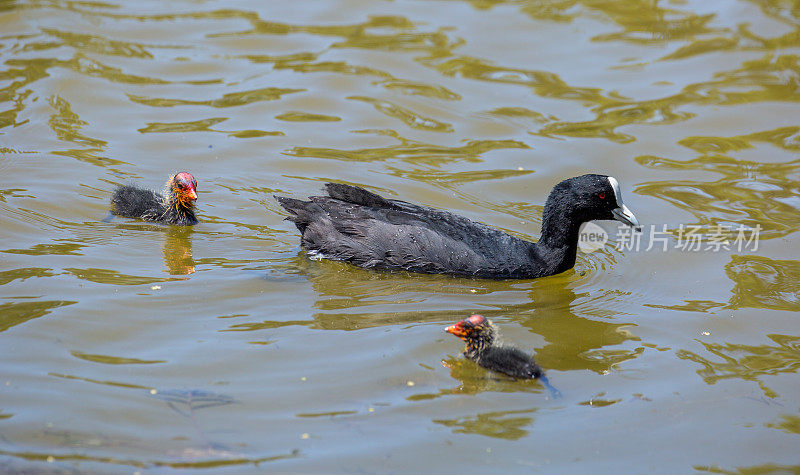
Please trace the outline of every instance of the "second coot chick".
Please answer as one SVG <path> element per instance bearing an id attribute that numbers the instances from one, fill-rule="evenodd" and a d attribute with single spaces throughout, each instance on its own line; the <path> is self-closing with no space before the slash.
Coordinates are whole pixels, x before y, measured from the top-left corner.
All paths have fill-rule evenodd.
<path id="1" fill-rule="evenodd" d="M 196 190 L 197 183 L 194 177 L 188 172 L 181 172 L 169 177 L 163 195 L 147 189 L 143 189 L 132 185 L 122 185 L 117 187 L 112 196 L 111 201 L 113 215 L 140 219 L 174 225 L 195 225 L 198 221 L 194 213 L 194 205 L 197 198 Z"/>
<path id="2" fill-rule="evenodd" d="M 495 326 L 491 321 L 480 315 L 476 314 L 446 328 L 445 331 L 459 337 L 466 342 L 463 355 L 485 368 L 519 379 L 534 379 L 544 377 L 544 372 L 541 367 L 536 364 L 533 358 L 518 348 L 496 344 L 497 331 Z"/>
<path id="3" fill-rule="evenodd" d="M 571 269 L 575 265 L 580 225 L 591 220 L 617 220 L 634 227 L 640 226 L 637 219 L 623 203 L 618 180 L 606 175 L 588 174 L 563 180 L 554 187 L 545 204 L 541 237 L 537 243 L 525 241 L 488 226 L 445 211 L 386 198 L 355 186 L 333 183 L 325 184 L 328 196 L 311 196 L 309 202 L 276 195 L 277 200 L 290 214 L 286 219 L 292 221 L 302 233 L 301 243 L 304 248 L 322 257 L 349 262 L 365 268 L 448 274 L 486 278 L 534 278 L 556 274 Z"/>

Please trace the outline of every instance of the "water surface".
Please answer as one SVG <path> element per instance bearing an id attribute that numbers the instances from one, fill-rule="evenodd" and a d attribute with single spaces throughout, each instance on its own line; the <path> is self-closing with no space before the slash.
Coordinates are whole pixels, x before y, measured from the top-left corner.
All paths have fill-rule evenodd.
<path id="1" fill-rule="evenodd" d="M 5 1 L 0 9 L 0 471 L 129 472 L 163 468 L 261 469 L 288 472 L 484 471 L 789 473 L 800 471 L 800 358 L 798 229 L 800 225 L 800 9 L 791 1 L 345 1 L 292 2 L 220 1 Z M 611 240 L 601 251 L 579 255 L 575 270 L 531 281 L 491 281 L 364 271 L 340 263 L 309 260 L 272 194 L 308 197 L 330 180 L 362 185 L 385 195 L 451 210 L 525 238 L 538 238 L 543 203 L 555 182 L 590 171 L 616 176 L 628 205 L 646 226 L 638 246 L 608 223 Z M 462 345 L 442 328 L 472 313 L 481 313 L 497 322 L 505 339 L 533 352 L 563 396 L 555 400 L 541 384 L 499 378 L 458 357 Z M 178 169 L 198 177 L 200 225 L 185 230 L 118 218 L 105 222 L 110 194 L 117 183 L 135 182 L 157 189 Z M 736 229 L 759 231 L 757 242 L 735 243 Z M 685 244 L 690 227 L 704 238 L 698 249 Z"/>

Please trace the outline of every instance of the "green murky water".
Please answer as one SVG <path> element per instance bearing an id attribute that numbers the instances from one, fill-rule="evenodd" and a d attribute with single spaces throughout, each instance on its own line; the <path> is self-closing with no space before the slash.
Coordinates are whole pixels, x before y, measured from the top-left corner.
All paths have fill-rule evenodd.
<path id="1" fill-rule="evenodd" d="M 299 472 L 479 471 L 793 473 L 800 471 L 800 262 L 797 258 L 800 211 L 800 7 L 796 1 L 352 1 L 278 2 L 232 1 L 116 2 L 0 1 L 0 471 L 129 472 L 172 467 Z M 598 252 L 580 255 L 576 270 L 541 280 L 500 282 L 372 272 L 306 258 L 271 194 L 307 197 L 329 180 L 365 185 L 387 195 L 448 209 L 527 238 L 538 237 L 542 205 L 553 183 L 589 171 L 617 176 L 628 205 L 646 226 L 638 244 L 608 224 L 612 240 Z M 495 320 L 506 339 L 534 352 L 563 398 L 554 400 L 539 383 L 498 379 L 458 356 L 462 345 L 442 327 L 476 311 Z M 159 189 L 170 172 L 186 169 L 199 178 L 199 226 L 186 230 L 123 219 L 103 222 L 114 184 L 134 181 Z"/>

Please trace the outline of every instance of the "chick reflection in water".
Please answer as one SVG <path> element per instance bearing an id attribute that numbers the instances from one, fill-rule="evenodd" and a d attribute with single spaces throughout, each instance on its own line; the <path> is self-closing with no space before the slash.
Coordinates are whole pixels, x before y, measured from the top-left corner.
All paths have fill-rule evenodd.
<path id="1" fill-rule="evenodd" d="M 165 238 L 162 249 L 166 271 L 172 275 L 189 275 L 195 273 L 195 262 L 192 257 L 192 247 L 190 238 L 191 234 L 191 228 L 187 227 L 169 227 L 165 233 Z"/>

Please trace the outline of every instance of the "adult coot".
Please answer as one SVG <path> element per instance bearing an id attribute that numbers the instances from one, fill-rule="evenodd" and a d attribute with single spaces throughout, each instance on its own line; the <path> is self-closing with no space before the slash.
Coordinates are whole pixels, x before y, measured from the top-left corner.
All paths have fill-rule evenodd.
<path id="1" fill-rule="evenodd" d="M 197 198 L 196 189 L 197 183 L 194 177 L 188 172 L 180 172 L 170 177 L 166 184 L 163 196 L 153 191 L 130 185 L 121 185 L 116 188 L 111 199 L 111 214 L 119 216 L 144 219 L 144 220 L 176 225 L 195 225 L 198 221 L 194 213 L 194 205 Z"/>
<path id="2" fill-rule="evenodd" d="M 333 183 L 325 184 L 328 196 L 311 196 L 309 202 L 276 195 L 277 201 L 291 214 L 286 219 L 293 221 L 302 234 L 301 245 L 314 254 L 330 259 L 346 261 L 365 268 L 448 274 L 489 278 L 535 278 L 559 273 L 574 267 L 581 224 L 588 221 L 616 219 L 631 226 L 639 227 L 638 220 L 622 201 L 619 183 L 612 177 L 592 173 L 564 180 L 554 187 L 545 204 L 541 237 L 537 243 L 522 240 L 485 225 L 448 212 L 383 197 L 355 186 Z"/>

